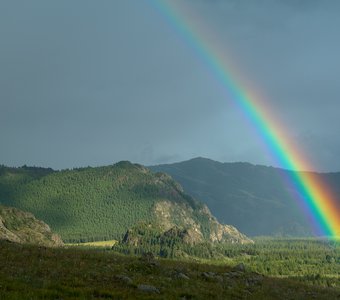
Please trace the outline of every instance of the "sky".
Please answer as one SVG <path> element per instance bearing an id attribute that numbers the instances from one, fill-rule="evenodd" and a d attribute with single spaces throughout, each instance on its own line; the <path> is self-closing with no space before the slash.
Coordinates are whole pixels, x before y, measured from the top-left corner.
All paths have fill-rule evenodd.
<path id="1" fill-rule="evenodd" d="M 224 162 L 244 161 L 256 164 L 275 165 L 260 137 L 253 132 L 239 110 L 221 89 L 217 81 L 190 46 L 149 0 L 57 0 L 0 0 L 0 164 L 12 166 L 33 165 L 58 169 L 112 164 L 123 159 L 148 165 L 180 161 L 200 156 Z M 340 26 L 340 1 L 336 0 L 171 0 L 178 3 L 182 2 L 194 13 L 202 28 L 207 28 L 213 33 L 239 73 L 263 95 L 263 100 L 285 128 L 289 137 L 295 141 L 317 171 L 340 171 L 340 139 L 338 135 L 340 126 L 340 37 L 338 33 Z"/>

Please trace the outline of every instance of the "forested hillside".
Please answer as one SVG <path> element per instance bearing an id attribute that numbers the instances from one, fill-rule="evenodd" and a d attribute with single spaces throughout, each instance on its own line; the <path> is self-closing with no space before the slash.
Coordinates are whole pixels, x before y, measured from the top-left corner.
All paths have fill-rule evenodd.
<path id="1" fill-rule="evenodd" d="M 207 240 L 212 242 L 230 240 L 235 236 L 236 240 L 246 239 L 234 227 L 219 224 L 206 206 L 184 193 L 180 185 L 169 176 L 161 173 L 155 174 L 143 166 L 126 162 L 121 162 L 114 165 L 103 167 L 56 171 L 49 169 L 22 167 L 16 168 L 0 167 L 0 203 L 22 209 L 31 212 L 38 218 L 50 225 L 53 230 L 60 234 L 64 241 L 87 241 L 109 239 L 120 239 L 128 229 L 140 222 L 160 224 L 164 230 L 168 230 L 174 226 L 187 227 L 197 232 L 202 241 Z"/>
<path id="2" fill-rule="evenodd" d="M 281 169 L 244 163 L 224 163 L 202 158 L 197 158 L 192 160 L 171 164 L 154 166 L 150 167 L 151 170 L 165 172 L 169 174 L 184 187 L 189 194 L 207 204 L 215 216 L 222 222 L 226 220 L 248 235 L 252 236 L 261 235 L 306 236 L 312 235 L 313 231 L 297 200 L 297 196 L 295 191 L 285 178 L 289 177 L 289 172 Z M 336 194 L 340 195 L 340 173 L 330 173 L 326 174 L 315 174 L 328 183 Z"/>

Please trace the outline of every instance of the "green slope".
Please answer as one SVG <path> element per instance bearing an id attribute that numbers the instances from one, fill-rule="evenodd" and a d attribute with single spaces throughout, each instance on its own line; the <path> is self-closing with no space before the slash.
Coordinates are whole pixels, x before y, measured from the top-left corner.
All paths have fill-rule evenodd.
<path id="1" fill-rule="evenodd" d="M 0 203 L 31 212 L 38 218 L 50 225 L 53 230 L 60 234 L 64 241 L 88 241 L 108 239 L 119 239 L 130 228 L 140 222 L 152 222 L 161 223 L 165 230 L 175 226 L 185 227 L 190 226 L 196 228 L 201 234 L 203 238 L 212 241 L 223 241 L 233 239 L 240 241 L 247 239 L 231 226 L 219 224 L 204 205 L 184 193 L 180 185 L 165 174 L 155 174 L 143 166 L 126 162 L 121 162 L 114 165 L 103 167 L 56 171 L 49 169 L 23 167 L 17 168 L 0 167 Z"/>
<path id="2" fill-rule="evenodd" d="M 313 230 L 297 200 L 297 195 L 285 178 L 289 177 L 289 172 L 277 168 L 254 165 L 247 163 L 222 163 L 202 158 L 197 158 L 185 162 L 149 167 L 154 171 L 161 171 L 169 174 L 182 185 L 189 194 L 205 202 L 217 218 L 222 222 L 226 220 L 246 234 L 251 236 L 262 235 L 280 235 L 307 236 L 312 234 Z M 336 194 L 340 194 L 340 173 L 332 173 L 328 174 L 316 174 L 331 185 Z"/>
<path id="3" fill-rule="evenodd" d="M 36 217 L 45 221 L 62 236 L 64 240 L 99 239 L 113 237 L 117 237 L 122 234 L 137 221 L 150 219 L 150 208 L 160 195 L 155 193 L 158 186 L 149 184 L 155 177 L 152 173 L 148 173 L 143 167 L 122 162 L 114 166 L 95 168 L 87 168 L 55 172 L 43 172 L 39 169 L 31 168 L 2 168 L 0 179 L 0 203 L 20 208 L 34 213 Z"/>

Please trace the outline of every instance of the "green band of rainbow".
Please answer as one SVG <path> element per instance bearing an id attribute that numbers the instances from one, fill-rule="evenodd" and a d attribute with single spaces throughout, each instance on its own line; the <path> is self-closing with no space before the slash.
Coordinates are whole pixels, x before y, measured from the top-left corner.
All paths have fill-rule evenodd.
<path id="1" fill-rule="evenodd" d="M 302 205 L 306 210 L 309 219 L 313 220 L 313 224 L 319 233 L 331 237 L 336 237 L 340 235 L 340 212 L 339 205 L 329 189 L 316 173 L 308 172 L 296 172 L 296 170 L 312 170 L 311 166 L 304 158 L 298 147 L 294 144 L 292 140 L 288 139 L 284 129 L 278 122 L 273 113 L 269 111 L 267 105 L 261 102 L 259 97 L 249 91 L 240 84 L 236 82 L 236 75 L 232 71 L 226 60 L 225 53 L 214 43 L 210 42 L 210 38 L 202 27 L 198 30 L 197 24 L 203 22 L 197 22 L 193 26 L 192 18 L 184 6 L 184 1 L 149 0 L 153 7 L 157 9 L 160 13 L 193 50 L 198 57 L 206 66 L 223 88 L 227 94 L 229 99 L 231 98 L 240 109 L 244 115 L 246 119 L 256 131 L 279 166 L 285 169 L 292 170 L 289 174 L 290 182 L 298 194 Z"/>

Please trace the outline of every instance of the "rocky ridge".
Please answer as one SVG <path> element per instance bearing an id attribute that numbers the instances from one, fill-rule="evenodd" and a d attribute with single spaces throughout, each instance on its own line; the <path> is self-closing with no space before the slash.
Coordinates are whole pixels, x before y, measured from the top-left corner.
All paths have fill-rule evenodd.
<path id="1" fill-rule="evenodd" d="M 154 212 L 157 222 L 163 230 L 165 236 L 175 234 L 182 237 L 184 242 L 188 244 L 196 244 L 205 241 L 214 242 L 245 243 L 252 243 L 253 241 L 240 232 L 233 226 L 219 223 L 215 217 L 211 213 L 207 206 L 203 204 L 200 209 L 196 210 L 186 203 L 174 202 L 164 200 L 156 203 L 154 207 Z M 202 222 L 208 228 L 203 228 Z"/>
<path id="2" fill-rule="evenodd" d="M 59 235 L 52 233 L 50 227 L 45 223 L 35 218 L 33 214 L 14 208 L 0 205 L 0 240 L 6 240 L 10 242 L 36 244 L 46 246 L 59 246 L 64 245 Z"/>

